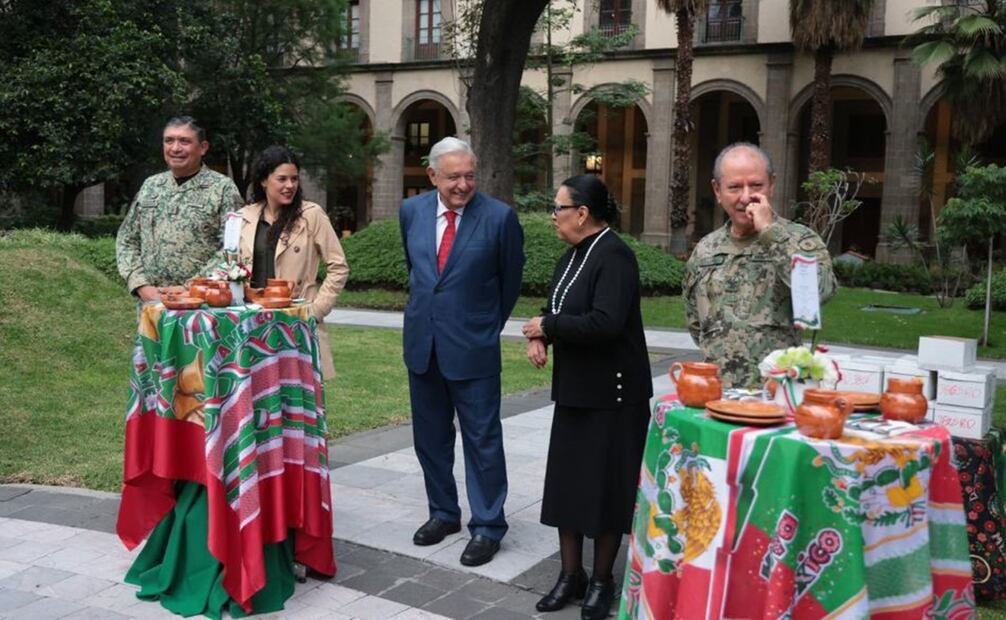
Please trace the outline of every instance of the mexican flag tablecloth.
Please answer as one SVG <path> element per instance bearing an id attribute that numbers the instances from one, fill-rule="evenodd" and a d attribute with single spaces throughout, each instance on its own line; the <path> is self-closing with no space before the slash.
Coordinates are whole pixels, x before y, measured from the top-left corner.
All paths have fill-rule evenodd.
<path id="1" fill-rule="evenodd" d="M 711 419 L 701 410 L 682 408 L 675 402 L 658 404 L 651 423 L 644 456 L 619 618 L 922 618 L 974 618 L 975 611 L 961 490 L 952 459 L 947 430 L 934 426 L 890 439 L 850 430 L 838 441 L 811 440 L 799 434 L 792 424 L 761 429 L 733 425 Z"/>
<path id="2" fill-rule="evenodd" d="M 332 547 L 331 494 L 328 478 L 325 411 L 314 319 L 305 306 L 275 311 L 235 309 L 166 310 L 160 305 L 142 308 L 134 350 L 127 410 L 123 493 L 117 525 L 118 536 L 130 550 L 139 544 L 175 505 L 175 481 L 192 481 L 206 486 L 208 499 L 208 549 L 224 566 L 224 587 L 229 595 L 248 611 L 251 596 L 264 586 L 263 545 L 284 541 L 293 529 L 296 560 L 325 575 L 335 575 Z"/>

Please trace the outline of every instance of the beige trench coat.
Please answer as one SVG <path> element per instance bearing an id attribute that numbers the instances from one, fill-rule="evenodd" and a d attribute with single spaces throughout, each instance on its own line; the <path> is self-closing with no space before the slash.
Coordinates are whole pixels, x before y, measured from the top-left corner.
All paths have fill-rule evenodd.
<path id="1" fill-rule="evenodd" d="M 294 281 L 293 296 L 305 299 L 317 319 L 323 375 L 327 379 L 334 377 L 334 368 L 328 339 L 322 321 L 332 309 L 348 278 L 349 270 L 342 247 L 326 213 L 318 204 L 305 201 L 302 207 L 302 212 L 288 237 L 282 236 L 276 248 L 275 261 L 275 277 Z M 255 203 L 242 208 L 239 212 L 242 217 L 240 244 L 240 256 L 242 261 L 250 265 L 253 258 L 255 234 L 265 203 Z M 323 260 L 326 266 L 326 278 L 320 285 L 317 281 L 318 266 Z"/>

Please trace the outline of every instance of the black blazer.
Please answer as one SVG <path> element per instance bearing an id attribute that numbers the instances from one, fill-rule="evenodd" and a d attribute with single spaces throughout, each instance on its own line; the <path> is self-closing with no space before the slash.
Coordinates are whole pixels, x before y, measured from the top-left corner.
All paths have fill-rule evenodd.
<path id="1" fill-rule="evenodd" d="M 611 409 L 647 400 L 653 395 L 649 364 L 640 308 L 640 284 L 638 263 L 633 252 L 612 229 L 599 238 L 584 265 L 583 260 L 596 235 L 590 236 L 564 254 L 557 264 L 544 311 L 543 326 L 547 341 L 553 346 L 552 398 L 558 405 L 601 409 Z M 565 297 L 557 313 L 553 313 L 553 305 L 558 305 L 565 291 Z M 582 269 L 571 286 L 567 286 L 582 263 Z"/>

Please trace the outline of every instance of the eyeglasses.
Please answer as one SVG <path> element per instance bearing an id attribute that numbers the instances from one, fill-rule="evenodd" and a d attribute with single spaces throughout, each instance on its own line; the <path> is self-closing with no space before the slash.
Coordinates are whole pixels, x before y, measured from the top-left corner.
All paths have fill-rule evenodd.
<path id="1" fill-rule="evenodd" d="M 564 209 L 574 209 L 579 207 L 581 205 L 568 205 L 554 204 L 546 208 L 547 212 L 553 215 L 558 215 L 559 212 Z"/>

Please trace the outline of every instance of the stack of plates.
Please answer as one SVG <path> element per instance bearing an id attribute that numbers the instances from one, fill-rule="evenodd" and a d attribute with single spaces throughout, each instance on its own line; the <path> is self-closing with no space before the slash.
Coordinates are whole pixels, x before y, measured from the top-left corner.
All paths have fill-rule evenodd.
<path id="1" fill-rule="evenodd" d="M 754 400 L 741 401 L 729 400 L 715 400 L 705 403 L 710 416 L 715 419 L 731 423 L 753 426 L 771 426 L 786 422 L 785 409 L 773 402 Z"/>
<path id="2" fill-rule="evenodd" d="M 863 412 L 878 411 L 881 397 L 881 395 L 876 393 L 851 391 L 839 391 L 838 395 L 846 399 L 852 403 L 856 412 Z"/>

